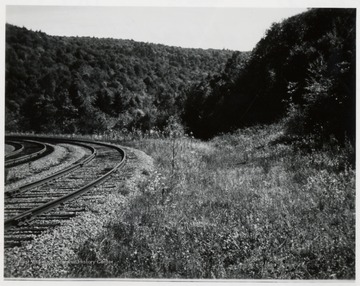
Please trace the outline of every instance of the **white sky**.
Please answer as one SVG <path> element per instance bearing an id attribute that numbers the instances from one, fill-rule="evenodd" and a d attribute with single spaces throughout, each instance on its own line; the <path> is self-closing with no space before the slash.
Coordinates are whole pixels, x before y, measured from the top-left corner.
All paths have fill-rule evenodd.
<path id="1" fill-rule="evenodd" d="M 117 38 L 185 47 L 227 49 L 245 51 L 251 50 L 264 35 L 265 31 L 270 27 L 271 23 L 280 21 L 285 18 L 303 12 L 307 8 L 253 8 L 231 7 L 121 7 L 67 6 L 29 6 L 19 5 L 17 6 L 6 6 L 6 22 L 12 24 L 34 30 L 40 30 L 51 35 L 74 36 L 88 36 Z"/>

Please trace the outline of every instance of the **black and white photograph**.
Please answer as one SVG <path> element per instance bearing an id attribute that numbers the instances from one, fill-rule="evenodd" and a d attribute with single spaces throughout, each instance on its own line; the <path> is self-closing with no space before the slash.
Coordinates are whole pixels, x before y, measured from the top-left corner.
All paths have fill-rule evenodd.
<path id="1" fill-rule="evenodd" d="M 3 283 L 36 282 L 166 283 L 282 283 L 288 284 L 303 282 L 353 285 L 356 280 L 356 49 L 357 1 L 331 1 L 324 7 L 324 1 L 192 1 L 90 1 L 5 1 L 2 34 L 2 116 L 3 136 L 2 247 Z"/>

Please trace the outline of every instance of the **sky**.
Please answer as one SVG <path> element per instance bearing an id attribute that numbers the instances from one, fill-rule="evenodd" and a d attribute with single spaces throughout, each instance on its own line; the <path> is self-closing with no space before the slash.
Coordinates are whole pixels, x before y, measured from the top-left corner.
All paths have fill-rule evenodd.
<path id="1" fill-rule="evenodd" d="M 6 10 L 6 22 L 15 25 L 36 31 L 40 30 L 50 35 L 69 36 L 83 36 L 106 37 L 121 39 L 131 39 L 144 42 L 158 43 L 175 46 L 205 49 L 209 48 L 248 51 L 255 47 L 256 43 L 263 37 L 265 32 L 273 22 L 278 22 L 293 15 L 306 11 L 306 8 L 253 8 L 231 7 L 130 7 L 118 6 L 114 7 L 88 6 L 31 6 L 19 5 L 15 6 L 7 5 Z"/>

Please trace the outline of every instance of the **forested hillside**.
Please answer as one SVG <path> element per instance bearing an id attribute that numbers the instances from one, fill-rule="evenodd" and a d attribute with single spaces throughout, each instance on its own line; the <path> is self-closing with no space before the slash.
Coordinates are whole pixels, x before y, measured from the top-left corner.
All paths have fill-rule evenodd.
<path id="1" fill-rule="evenodd" d="M 137 42 L 130 40 L 101 39 L 86 37 L 61 37 L 49 36 L 42 32 L 36 32 L 6 24 L 6 131 L 20 131 L 81 133 L 102 132 L 110 129 L 137 128 L 145 130 L 155 127 L 162 128 L 170 115 L 178 115 L 182 110 L 185 89 L 189 84 L 197 82 L 210 75 L 221 72 L 227 60 L 233 53 L 228 50 L 217 50 L 187 49 L 154 44 Z"/>
<path id="2" fill-rule="evenodd" d="M 211 50 L 189 49 L 123 40 L 76 37 L 56 37 L 9 25 L 6 29 L 6 131 L 79 132 L 83 133 L 102 132 L 111 129 L 135 129 L 148 130 L 155 127 L 162 130 L 170 116 L 180 117 L 186 130 L 203 139 L 210 138 L 217 134 L 256 124 L 267 124 L 285 118 L 288 135 L 313 135 L 323 140 L 334 137 L 342 142 L 347 138 L 355 142 L 355 65 L 356 59 L 355 38 L 356 9 L 311 9 L 306 12 L 272 25 L 251 53 Z"/>
<path id="3" fill-rule="evenodd" d="M 274 23 L 252 51 L 250 58 L 245 64 L 238 63 L 235 56 L 223 72 L 191 87 L 185 104 L 184 123 L 197 137 L 208 138 L 220 132 L 227 132 L 248 125 L 260 123 L 270 123 L 286 116 L 287 133 L 294 135 L 315 135 L 323 140 L 333 136 L 342 141 L 347 137 L 355 140 L 355 73 L 356 51 L 355 47 L 356 9 L 312 9 L 306 12 L 290 18 L 280 23 Z"/>

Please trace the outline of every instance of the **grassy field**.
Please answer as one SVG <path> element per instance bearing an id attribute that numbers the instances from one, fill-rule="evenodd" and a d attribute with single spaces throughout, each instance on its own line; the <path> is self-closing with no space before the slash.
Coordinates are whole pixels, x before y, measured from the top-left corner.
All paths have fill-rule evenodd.
<path id="1" fill-rule="evenodd" d="M 273 126 L 255 127 L 239 131 L 231 135 L 219 136 L 206 143 L 189 138 L 165 139 L 139 138 L 121 143 L 144 151 L 155 159 L 157 170 L 134 189 L 132 198 L 124 209 L 116 210 L 118 218 L 108 225 L 105 232 L 86 244 L 78 251 L 79 259 L 86 261 L 101 260 L 109 262 L 104 264 L 88 264 L 82 268 L 77 268 L 74 275 L 88 277 L 192 278 L 251 279 L 355 279 L 355 168 L 351 164 L 354 160 L 354 149 L 349 145 L 339 148 L 336 142 L 318 149 L 310 139 L 289 142 L 282 134 L 282 126 L 278 124 Z M 91 249 L 97 249 L 95 256 Z"/>

